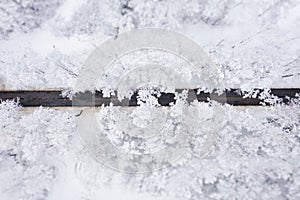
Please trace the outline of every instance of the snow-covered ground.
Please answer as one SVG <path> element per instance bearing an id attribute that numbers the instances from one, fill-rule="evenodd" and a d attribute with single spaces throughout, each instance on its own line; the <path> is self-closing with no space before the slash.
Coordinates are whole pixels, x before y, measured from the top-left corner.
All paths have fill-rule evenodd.
<path id="1" fill-rule="evenodd" d="M 183 157 L 175 162 L 164 163 L 165 168 L 148 173 L 134 174 L 116 171 L 99 163 L 82 144 L 77 133 L 78 110 L 74 113 L 72 108 L 23 108 L 12 102 L 0 102 L 0 200 L 32 199 L 157 199 L 300 199 L 300 103 L 297 99 L 292 105 L 276 105 L 272 107 L 238 107 L 211 105 L 200 103 L 187 108 L 181 105 L 183 109 L 192 113 L 183 120 L 182 126 L 188 135 L 189 142 Z M 246 90 L 257 87 L 267 88 L 274 87 L 300 87 L 300 0 L 213 0 L 209 1 L 195 0 L 151 0 L 77 0 L 0 0 L 0 90 L 23 89 L 41 89 L 60 88 L 72 90 L 82 67 L 87 58 L 96 47 L 109 37 L 117 38 L 120 33 L 138 28 L 155 27 L 173 30 L 188 36 L 199 44 L 216 64 L 218 69 L 224 77 L 225 87 L 241 88 Z M 208 127 L 219 127 L 208 155 L 203 156 L 203 136 Z M 125 115 L 142 127 L 149 121 L 148 108 L 142 107 L 131 113 Z M 96 115 L 101 122 L 105 122 L 111 113 L 122 113 L 120 108 L 96 108 Z M 222 124 L 212 120 L 216 108 L 221 109 Z M 103 124 L 101 131 L 107 131 Z M 122 145 L 131 145 L 130 141 Z M 113 123 L 104 124 L 111 127 Z M 271 97 L 266 95 L 268 101 Z"/>

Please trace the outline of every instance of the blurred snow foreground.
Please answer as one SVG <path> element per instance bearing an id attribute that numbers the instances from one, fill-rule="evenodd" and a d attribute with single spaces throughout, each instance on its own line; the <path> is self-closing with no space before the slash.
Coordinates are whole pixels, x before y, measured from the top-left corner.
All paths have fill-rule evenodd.
<path id="1" fill-rule="evenodd" d="M 299 87 L 300 40 L 300 1 L 196 1 L 143 1 L 55 0 L 46 2 L 38 0 L 1 0 L 0 8 L 0 89 L 65 88 L 65 95 L 72 95 L 74 91 L 104 89 L 107 97 L 117 87 L 119 99 L 130 96 L 133 88 L 142 88 L 138 102 L 140 106 L 134 109 L 118 107 L 86 108 L 82 110 L 52 109 L 43 108 L 29 109 L 23 108 L 14 102 L 7 101 L 0 104 L 0 190 L 0 199 L 191 199 L 300 199 L 300 107 L 299 99 L 292 101 L 289 106 L 280 104 L 281 100 L 271 95 L 267 89 L 260 97 L 274 107 L 243 108 L 217 104 L 213 100 L 208 103 L 193 102 L 189 106 L 185 101 L 186 93 L 176 94 L 177 103 L 168 108 L 159 107 L 156 96 L 163 92 L 174 92 L 174 88 L 203 86 L 203 90 L 228 87 L 239 87 L 246 96 L 255 96 L 255 87 Z M 162 34 L 158 44 L 154 35 L 142 35 L 148 42 L 167 46 L 162 47 L 123 52 L 122 48 L 136 47 L 139 41 L 121 46 L 110 53 L 110 48 L 91 50 L 100 44 L 116 45 L 122 38 L 129 31 L 148 27 L 162 28 L 183 33 L 201 45 L 209 55 L 210 60 L 202 50 L 185 48 L 181 38 Z M 172 38 L 180 46 L 178 54 L 170 49 Z M 191 60 L 200 65 L 210 66 L 207 68 L 194 68 Z M 84 130 L 90 130 L 97 125 L 97 134 Z M 96 69 L 81 67 L 97 65 Z M 96 60 L 105 56 L 109 56 L 107 60 Z M 185 52 L 201 53 L 195 56 Z M 109 36 L 114 38 L 102 43 Z M 138 35 L 131 38 L 138 40 Z M 82 71 L 87 76 L 82 78 Z"/>

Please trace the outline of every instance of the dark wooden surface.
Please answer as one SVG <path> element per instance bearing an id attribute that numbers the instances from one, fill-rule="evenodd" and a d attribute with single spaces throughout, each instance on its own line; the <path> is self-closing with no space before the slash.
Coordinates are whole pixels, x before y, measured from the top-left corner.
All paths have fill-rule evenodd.
<path id="1" fill-rule="evenodd" d="M 137 92 L 129 99 L 125 99 L 120 102 L 115 95 L 110 98 L 105 98 L 100 90 L 93 94 L 91 92 L 79 93 L 71 100 L 67 98 L 62 97 L 61 93 L 62 91 L 58 90 L 56 91 L 0 91 L 0 98 L 2 101 L 10 99 L 16 100 L 18 98 L 21 105 L 25 107 L 31 107 L 40 106 L 51 107 L 74 106 L 95 106 L 108 105 L 112 102 L 114 106 L 137 106 Z M 202 92 L 198 95 L 195 90 L 189 90 L 188 95 L 188 102 L 192 102 L 196 99 L 201 102 L 207 102 L 209 98 L 216 101 L 221 103 L 225 103 L 236 106 L 257 106 L 261 105 L 261 100 L 258 98 L 243 98 L 240 94 L 239 89 L 232 89 L 227 91 L 220 96 L 215 93 L 208 93 Z M 283 99 L 284 104 L 289 102 L 285 97 L 294 98 L 296 93 L 300 93 L 300 88 L 293 88 L 278 89 L 272 88 L 270 93 Z M 161 106 L 167 106 L 171 103 L 177 101 L 174 99 L 175 95 L 171 93 L 162 93 L 158 100 Z M 182 90 L 176 90 L 179 92 Z"/>

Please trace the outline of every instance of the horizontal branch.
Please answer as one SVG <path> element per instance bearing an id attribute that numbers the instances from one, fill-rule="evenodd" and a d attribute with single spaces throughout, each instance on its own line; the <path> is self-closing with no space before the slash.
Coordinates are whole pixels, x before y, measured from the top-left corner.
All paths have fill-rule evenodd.
<path id="1" fill-rule="evenodd" d="M 0 91 L 0 98 L 2 101 L 7 100 L 17 100 L 18 98 L 20 104 L 25 107 L 30 107 L 41 106 L 52 107 L 75 106 L 95 106 L 108 105 L 112 102 L 114 106 L 138 106 L 138 92 L 136 92 L 132 95 L 130 99 L 124 99 L 121 101 L 118 100 L 116 95 L 109 98 L 103 97 L 103 93 L 101 91 L 80 93 L 74 96 L 72 101 L 71 99 L 62 96 L 62 90 L 57 90 L 53 91 Z M 209 100 L 213 100 L 221 103 L 225 103 L 236 106 L 259 106 L 264 101 L 257 97 L 253 98 L 245 98 L 240 94 L 240 90 L 236 89 L 226 90 L 223 94 L 219 95 L 215 92 L 211 93 L 203 92 L 197 93 L 197 89 L 188 90 L 188 96 L 187 101 L 190 102 L 197 100 L 200 102 L 208 102 Z M 295 98 L 296 93 L 300 93 L 300 88 L 275 89 L 271 89 L 271 94 L 283 99 L 283 103 L 288 103 L 289 101 L 287 97 L 291 98 Z M 175 94 L 171 93 L 161 93 L 159 97 L 157 97 L 158 101 L 161 106 L 167 106 L 176 102 Z M 183 90 L 178 89 L 177 92 L 181 92 Z M 263 91 L 261 89 L 257 96 Z"/>

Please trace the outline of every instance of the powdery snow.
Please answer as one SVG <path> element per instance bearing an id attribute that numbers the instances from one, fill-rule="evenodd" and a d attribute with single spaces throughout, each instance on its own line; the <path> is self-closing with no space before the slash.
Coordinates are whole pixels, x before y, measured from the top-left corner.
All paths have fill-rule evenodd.
<path id="1" fill-rule="evenodd" d="M 5 82 L 6 88 L 20 89 L 29 88 L 72 88 L 76 77 L 89 53 L 107 37 L 116 37 L 119 33 L 136 28 L 151 27 L 165 28 L 178 31 L 189 36 L 200 44 L 217 64 L 225 77 L 224 83 L 228 87 L 240 87 L 246 89 L 256 87 L 299 87 L 299 37 L 300 33 L 299 18 L 299 1 L 280 1 L 276 0 L 260 1 L 241 1 L 233 0 L 221 2 L 217 0 L 204 2 L 195 0 L 191 1 L 100 1 L 96 0 L 72 2 L 68 1 L 49 1 L 48 5 L 37 1 L 22 1 L 0 2 L 0 14 L 10 16 L 1 18 L 0 23 L 1 30 L 0 53 L 0 79 Z M 25 21 L 29 19 L 35 20 L 34 26 L 20 24 L 20 20 Z M 39 12 L 27 12 L 26 8 L 37 10 Z M 12 20 L 17 13 L 19 20 Z M 10 29 L 5 28 L 7 24 L 11 25 Z M 26 73 L 26 78 L 22 77 Z"/>
<path id="2" fill-rule="evenodd" d="M 77 133 L 76 117 L 78 110 L 74 113 L 73 109 L 23 108 L 13 101 L 0 102 L 0 199 L 6 200 L 21 199 L 165 199 L 300 199 L 300 120 L 299 98 L 288 105 L 280 105 L 280 99 L 271 95 L 266 88 L 260 98 L 274 107 L 243 107 L 221 106 L 215 103 L 195 103 L 189 107 L 185 103 L 174 105 L 188 113 L 190 117 L 184 119 L 181 126 L 187 135 L 188 142 L 184 156 L 175 162 L 167 162 L 163 164 L 163 169 L 141 174 L 132 174 L 113 170 L 99 163 L 83 145 Z M 78 1 L 62 0 L 41 1 L 37 0 L 1 0 L 0 5 L 0 89 L 32 89 L 61 88 L 66 89 L 65 94 L 70 95 L 83 65 L 88 56 L 103 40 L 137 28 L 154 27 L 170 29 L 186 35 L 198 43 L 217 64 L 218 69 L 223 76 L 225 86 L 241 88 L 244 96 L 256 96 L 255 87 L 299 87 L 300 63 L 300 0 L 282 0 L 228 0 L 224 1 L 176 0 L 159 1 L 135 0 L 82 0 Z M 134 110 L 115 107 L 96 108 L 96 114 L 101 133 L 109 133 L 109 139 L 126 150 L 137 153 L 135 140 L 118 140 L 123 137 L 123 131 L 110 131 L 120 128 L 116 121 L 132 119 L 131 124 L 122 128 L 128 131 L 135 127 L 145 128 L 150 123 L 160 124 L 164 119 L 163 110 L 157 111 L 157 102 L 145 90 L 138 102 L 143 105 Z M 137 64 L 155 56 L 155 62 L 162 60 L 154 54 L 148 53 L 143 56 L 136 53 L 130 56 L 122 58 L 106 73 L 116 79 L 120 76 L 118 68 Z M 206 132 L 210 126 L 219 128 L 214 141 L 204 152 Z M 171 66 L 180 62 L 165 55 L 165 62 Z M 175 116 L 167 121 L 170 125 L 178 126 Z M 222 122 L 214 120 L 214 114 L 217 110 Z M 174 141 L 164 139 L 163 143 L 170 144 Z M 151 133 L 157 131 L 158 127 L 153 127 Z M 108 96 L 112 90 L 106 90 Z M 175 109 L 173 116 L 178 115 Z M 176 72 L 182 72 L 173 67 Z M 203 152 L 209 153 L 203 157 Z"/>
<path id="3" fill-rule="evenodd" d="M 187 130 L 191 135 L 191 142 L 184 156 L 178 161 L 164 164 L 169 168 L 142 174 L 130 174 L 113 170 L 97 162 L 81 143 L 76 132 L 74 111 L 62 109 L 56 110 L 44 108 L 30 109 L 21 108 L 11 102 L 1 102 L 0 107 L 0 128 L 1 132 L 0 153 L 0 174 L 1 180 L 6 180 L 0 184 L 1 199 L 57 199 L 57 197 L 69 197 L 73 199 L 94 199 L 103 198 L 116 199 L 120 197 L 113 191 L 123 191 L 127 200 L 138 196 L 153 199 L 230 199 L 234 198 L 241 199 L 296 199 L 300 197 L 299 189 L 300 185 L 299 162 L 300 147 L 299 142 L 300 135 L 299 124 L 300 110 L 298 105 L 290 106 L 258 107 L 249 109 L 229 106 L 223 107 L 224 120 L 221 130 L 218 134 L 217 140 L 208 157 L 201 157 L 202 133 L 208 126 L 214 126 L 210 120 L 209 113 L 213 112 L 214 107 L 203 103 L 197 103 L 192 110 L 199 113 L 206 113 L 208 116 L 195 114 L 192 118 L 184 122 L 184 126 L 188 125 Z M 97 117 L 105 116 L 107 107 L 97 110 Z"/>

